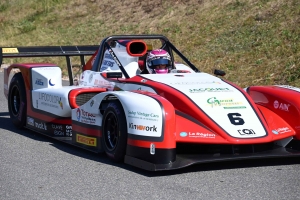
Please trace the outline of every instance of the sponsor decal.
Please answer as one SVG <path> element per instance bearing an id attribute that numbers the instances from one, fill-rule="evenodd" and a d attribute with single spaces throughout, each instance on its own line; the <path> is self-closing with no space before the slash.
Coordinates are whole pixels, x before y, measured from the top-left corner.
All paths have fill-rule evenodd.
<path id="1" fill-rule="evenodd" d="M 271 131 L 275 134 L 281 134 L 289 132 L 292 132 L 290 131 L 292 130 L 287 127 L 283 127 L 279 128 Z"/>
<path id="2" fill-rule="evenodd" d="M 223 106 L 225 110 L 226 109 L 229 109 L 229 107 L 243 108 L 247 108 L 244 106 L 237 106 L 240 105 L 244 104 L 241 102 L 236 102 L 232 99 L 219 99 L 215 97 L 210 97 L 212 98 L 207 99 L 207 102 L 209 106 L 214 107 L 219 106 Z"/>
<path id="3" fill-rule="evenodd" d="M 52 129 L 57 130 L 63 130 L 63 126 L 61 125 L 52 124 L 52 126 L 51 124 Z"/>
<path id="4" fill-rule="evenodd" d="M 273 104 L 273 105 L 275 109 L 279 109 L 287 112 L 289 111 L 290 104 L 280 103 L 279 101 L 275 100 Z"/>
<path id="5" fill-rule="evenodd" d="M 94 85 L 99 87 L 112 88 L 113 86 L 113 84 L 107 81 L 103 80 L 95 79 L 94 81 Z"/>
<path id="6" fill-rule="evenodd" d="M 47 131 L 45 130 L 47 130 L 47 126 L 46 123 L 40 122 L 41 123 L 35 122 L 35 127 L 39 129 Z"/>
<path id="7" fill-rule="evenodd" d="M 90 107 L 92 107 L 94 105 L 94 101 L 93 99 L 90 103 Z"/>
<path id="8" fill-rule="evenodd" d="M 150 126 L 138 125 L 131 123 L 129 123 L 129 128 L 132 129 L 143 131 L 157 132 L 157 128 L 154 124 L 151 128 Z"/>
<path id="9" fill-rule="evenodd" d="M 83 144 L 89 146 L 95 146 L 93 147 L 97 146 L 97 139 L 93 137 L 88 137 L 83 135 L 77 134 L 76 135 L 76 142 L 81 143 L 79 144 Z"/>
<path id="10" fill-rule="evenodd" d="M 49 79 L 49 85 L 51 86 L 55 86 L 55 84 L 51 82 L 51 79 Z"/>
<path id="11" fill-rule="evenodd" d="M 103 56 L 107 59 L 113 60 L 113 57 L 111 56 L 112 55 L 107 53 Z"/>
<path id="12" fill-rule="evenodd" d="M 58 68 L 54 67 L 45 67 L 41 68 L 38 68 L 38 70 L 56 70 Z"/>
<path id="13" fill-rule="evenodd" d="M 19 53 L 17 48 L 2 48 L 2 53 Z"/>
<path id="14" fill-rule="evenodd" d="M 34 126 L 34 119 L 30 117 L 27 117 L 27 124 L 33 126 Z"/>
<path id="15" fill-rule="evenodd" d="M 152 113 L 148 113 L 137 111 L 128 111 L 128 117 L 130 118 L 134 118 L 147 120 L 154 121 L 158 121 L 159 115 Z"/>
<path id="16" fill-rule="evenodd" d="M 76 115 L 79 122 L 80 120 L 81 114 L 80 109 L 79 107 L 76 112 Z"/>
<path id="17" fill-rule="evenodd" d="M 255 135 L 256 133 L 252 130 L 254 129 L 239 129 L 241 130 L 237 130 L 240 135 Z"/>
<path id="18" fill-rule="evenodd" d="M 245 106 L 234 106 L 230 107 L 222 107 L 225 109 L 244 109 L 247 107 Z"/>
<path id="19" fill-rule="evenodd" d="M 188 135 L 187 132 L 181 132 L 180 135 L 182 137 L 186 137 Z"/>
<path id="20" fill-rule="evenodd" d="M 103 65 L 110 67 L 113 67 L 114 63 L 114 62 L 107 60 L 103 60 Z"/>
<path id="21" fill-rule="evenodd" d="M 91 83 L 93 78 L 93 74 L 90 74 L 89 78 L 88 82 L 89 80 L 89 83 Z"/>
<path id="22" fill-rule="evenodd" d="M 64 130 L 63 127 L 64 129 L 63 125 L 52 124 L 51 126 L 53 130 L 53 134 L 56 136 L 64 136 L 65 134 Z M 69 136 L 68 134 L 67 136 Z"/>
<path id="23" fill-rule="evenodd" d="M 63 108 L 63 104 L 61 100 L 61 97 L 55 95 L 44 93 L 39 93 L 39 99 L 43 101 L 41 104 L 45 106 L 51 107 L 58 108 L 57 103 L 61 108 L 62 110 Z"/>
<path id="24" fill-rule="evenodd" d="M 35 84 L 38 85 L 43 86 L 44 84 L 45 83 L 41 80 L 43 79 L 36 79 Z"/>
<path id="25" fill-rule="evenodd" d="M 213 133 L 206 133 L 192 132 L 188 132 L 187 136 L 189 137 L 196 138 L 208 138 L 213 139 L 217 136 Z M 181 132 L 184 133 L 186 132 Z"/>
<path id="26" fill-rule="evenodd" d="M 77 109 L 76 113 L 78 121 L 89 124 L 95 124 L 96 120 L 95 118 L 97 117 L 93 114 L 88 112 L 83 109 L 77 108 Z"/>
<path id="27" fill-rule="evenodd" d="M 80 81 L 80 85 L 86 86 L 87 84 L 87 82 L 85 81 Z"/>
<path id="28" fill-rule="evenodd" d="M 221 82 L 214 81 L 210 81 L 200 82 L 196 81 L 198 82 L 174 82 L 169 84 L 174 85 L 190 85 L 205 84 L 221 84 Z"/>
<path id="29" fill-rule="evenodd" d="M 208 92 L 231 92 L 233 91 L 228 88 L 199 88 L 197 89 L 189 89 L 190 94 L 191 93 L 195 93 Z"/>
<path id="30" fill-rule="evenodd" d="M 151 143 L 150 146 L 150 154 L 153 155 L 155 154 L 155 144 Z"/>
<path id="31" fill-rule="evenodd" d="M 64 136 L 66 134 L 62 131 L 58 130 L 54 130 L 54 135 L 57 136 Z"/>
<path id="32" fill-rule="evenodd" d="M 66 136 L 72 136 L 72 126 L 70 125 L 66 125 Z"/>

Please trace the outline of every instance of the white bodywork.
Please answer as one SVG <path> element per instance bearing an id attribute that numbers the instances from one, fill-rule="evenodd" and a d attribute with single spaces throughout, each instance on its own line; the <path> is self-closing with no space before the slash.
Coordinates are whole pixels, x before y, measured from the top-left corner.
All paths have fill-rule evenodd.
<path id="1" fill-rule="evenodd" d="M 243 94 L 237 89 L 218 78 L 205 73 L 181 73 L 179 74 L 166 74 L 162 75 L 158 74 L 152 74 L 142 75 L 145 79 L 145 81 L 149 80 L 165 84 L 181 92 L 184 94 L 199 107 L 213 120 L 229 134 L 233 137 L 240 138 L 253 138 L 265 136 L 267 133 L 252 107 Z M 118 83 L 115 85 L 124 90 L 135 90 L 142 87 L 144 91 L 155 92 L 152 88 L 148 87 L 131 84 L 124 84 Z M 242 124 L 241 118 L 244 123 Z"/>
<path id="2" fill-rule="evenodd" d="M 158 102 L 152 98 L 147 96 L 136 93 L 125 91 L 113 91 L 109 92 L 104 92 L 99 94 L 95 96 L 91 99 L 85 104 L 78 108 L 72 110 L 72 120 L 91 125 L 102 126 L 102 116 L 99 109 L 100 104 L 104 97 L 105 97 L 109 94 L 116 96 L 122 104 L 125 113 L 128 129 L 128 133 L 130 134 L 147 136 L 156 137 L 160 137 L 162 133 L 163 113 L 162 109 Z M 144 106 L 146 105 L 152 105 L 150 106 Z"/>

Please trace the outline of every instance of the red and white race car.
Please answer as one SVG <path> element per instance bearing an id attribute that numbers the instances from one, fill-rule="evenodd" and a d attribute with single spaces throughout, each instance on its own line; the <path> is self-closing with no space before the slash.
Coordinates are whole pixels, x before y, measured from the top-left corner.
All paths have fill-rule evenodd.
<path id="1" fill-rule="evenodd" d="M 14 125 L 20 128 L 24 127 L 56 139 L 96 152 L 105 152 L 112 160 L 124 162 L 137 167 L 152 171 L 176 169 L 199 163 L 227 160 L 274 157 L 300 156 L 300 89 L 288 86 L 252 86 L 244 89 L 230 82 L 216 76 L 201 72 L 163 35 L 118 35 L 104 38 L 99 46 L 32 47 L 3 48 L 1 58 L 27 57 L 62 56 L 67 57 L 67 64 L 70 82 L 68 86 L 63 85 L 61 68 L 54 64 L 44 63 L 27 63 L 13 64 L 4 70 L 4 89 L 8 102 L 8 107 L 11 119 Z M 171 59 L 169 73 L 163 74 L 149 74 L 146 69 L 147 65 L 146 57 L 152 49 L 162 49 L 168 52 Z M 74 81 L 70 59 L 73 56 L 80 56 L 83 68 L 79 80 Z M 92 55 L 85 64 L 85 55 Z M 223 75 L 222 71 L 216 71 L 214 75 Z"/>

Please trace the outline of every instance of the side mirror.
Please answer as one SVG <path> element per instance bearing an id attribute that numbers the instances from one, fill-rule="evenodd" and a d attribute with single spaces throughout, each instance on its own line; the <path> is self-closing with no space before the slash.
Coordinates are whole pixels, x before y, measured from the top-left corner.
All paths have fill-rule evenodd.
<path id="1" fill-rule="evenodd" d="M 224 71 L 215 69 L 214 72 L 215 75 L 221 76 L 225 76 L 226 74 Z"/>
<path id="2" fill-rule="evenodd" d="M 122 74 L 123 76 L 122 72 L 107 72 L 106 74 L 107 78 L 122 78 Z"/>

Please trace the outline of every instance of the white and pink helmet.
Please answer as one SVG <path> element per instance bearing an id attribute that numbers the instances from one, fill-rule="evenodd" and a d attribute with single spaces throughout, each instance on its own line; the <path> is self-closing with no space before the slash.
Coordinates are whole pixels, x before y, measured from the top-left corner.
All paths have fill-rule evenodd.
<path id="1" fill-rule="evenodd" d="M 163 74 L 168 73 L 171 69 L 172 67 L 171 58 L 168 52 L 162 49 L 156 49 L 149 52 L 146 59 L 146 66 L 149 73 L 154 74 Z M 158 65 L 166 65 L 166 68 L 164 69 L 156 69 L 157 64 Z"/>

